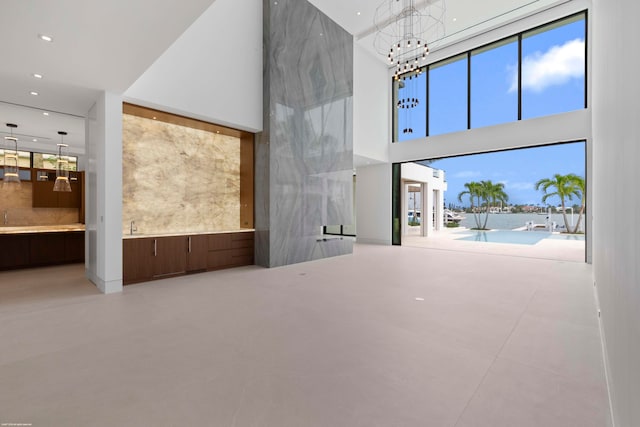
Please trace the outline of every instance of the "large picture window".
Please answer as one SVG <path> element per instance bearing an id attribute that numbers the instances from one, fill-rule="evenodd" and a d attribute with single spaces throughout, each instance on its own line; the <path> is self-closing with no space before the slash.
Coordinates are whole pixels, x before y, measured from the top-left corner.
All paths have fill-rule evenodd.
<path id="1" fill-rule="evenodd" d="M 522 119 L 526 119 L 576 110 L 585 107 L 585 52 L 585 17 L 581 14 L 522 34 L 522 40 L 521 75 Z"/>
<path id="2" fill-rule="evenodd" d="M 463 130 L 467 129 L 467 83 L 468 75 L 467 54 L 440 62 L 429 67 L 429 135 L 436 135 Z"/>
<path id="3" fill-rule="evenodd" d="M 430 65 L 416 78 L 394 81 L 393 92 L 394 143 L 469 129 L 500 124 L 586 108 L 586 37 L 587 27 L 586 12 L 582 12 L 463 53 Z M 407 97 L 408 92 L 419 101 L 419 107 L 404 112 L 400 100 Z"/>
<path id="4" fill-rule="evenodd" d="M 484 47 L 471 52 L 471 92 L 470 96 L 471 128 L 487 126 L 516 121 L 518 117 L 518 82 L 517 78 L 518 46 L 518 37 L 516 36 Z M 515 86 L 512 77 L 515 73 Z"/>

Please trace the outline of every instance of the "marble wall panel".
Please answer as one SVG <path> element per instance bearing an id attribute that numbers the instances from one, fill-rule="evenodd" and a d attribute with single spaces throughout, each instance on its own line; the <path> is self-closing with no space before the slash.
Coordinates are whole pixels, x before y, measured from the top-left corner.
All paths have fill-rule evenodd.
<path id="1" fill-rule="evenodd" d="M 321 235 L 322 225 L 351 223 L 353 205 L 352 194 L 353 149 L 352 134 L 353 56 L 353 37 L 307 1 L 284 0 L 276 2 L 264 1 L 264 130 L 257 140 L 256 155 L 256 177 L 262 177 L 262 182 L 256 181 L 256 263 L 267 266 L 278 266 L 352 252 L 351 240 L 324 240 Z"/>
<path id="2" fill-rule="evenodd" d="M 123 234 L 130 234 L 130 221 L 135 221 L 138 234 L 201 232 L 235 230 L 240 228 L 240 138 L 220 134 L 131 115 L 123 114 Z"/>
<path id="3" fill-rule="evenodd" d="M 32 182 L 22 181 L 19 186 L 13 186 L 4 189 L 0 181 L 0 225 L 17 226 L 62 225 L 78 223 L 79 210 L 76 208 L 32 208 Z M 4 224 L 4 213 L 7 212 L 7 224 Z"/>

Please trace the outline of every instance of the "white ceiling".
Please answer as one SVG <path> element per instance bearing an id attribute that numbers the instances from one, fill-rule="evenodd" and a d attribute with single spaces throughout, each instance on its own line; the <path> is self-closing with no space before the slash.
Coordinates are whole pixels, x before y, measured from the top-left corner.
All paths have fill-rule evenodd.
<path id="1" fill-rule="evenodd" d="M 2 58 L 0 69 L 0 101 L 84 117 L 99 93 L 102 89 L 122 94 L 173 42 L 182 33 L 212 4 L 214 0 L 192 0 L 181 2 L 173 0 L 2 0 L 3 22 L 0 31 Z M 1 103 L 0 114 L 0 131 L 7 130 L 3 124 L 13 120 L 25 134 L 58 139 L 57 131 L 69 126 L 71 118 L 58 114 L 49 114 L 49 126 L 36 124 L 33 120 L 33 112 L 27 109 L 24 117 L 17 115 L 17 110 Z M 39 34 L 51 35 L 54 39 L 51 44 L 38 39 Z M 70 151 L 85 151 L 83 147 L 70 147 Z M 75 131 L 70 129 L 69 141 L 73 142 Z M 32 73 L 44 75 L 42 79 L 33 78 Z M 38 96 L 30 95 L 30 91 L 38 92 Z"/>
<path id="2" fill-rule="evenodd" d="M 13 122 L 19 125 L 20 142 L 23 148 L 54 152 L 58 139 L 57 130 L 70 132 L 65 141 L 70 144 L 70 152 L 84 154 L 84 125 L 83 118 L 102 90 L 123 94 L 175 40 L 212 4 L 215 0 L 192 0 L 180 2 L 172 0 L 2 0 L 3 24 L 0 28 L 3 58 L 0 67 L 0 133 L 8 130 L 3 123 Z M 446 0 L 446 37 L 440 44 L 445 45 L 553 4 L 567 0 Z M 373 48 L 374 28 L 374 14 L 381 0 L 309 0 L 316 6 L 352 34 L 356 42 L 386 62 L 386 58 L 377 54 Z M 40 40 L 38 34 L 50 35 L 55 39 L 51 44 Z M 43 74 L 43 79 L 33 78 L 33 73 Z M 437 0 L 415 0 L 419 4 Z M 38 91 L 38 96 L 29 95 L 29 91 Z M 48 118 L 42 115 L 42 111 L 50 111 Z M 194 49 L 195 54 L 200 55 L 201 51 Z"/>
<path id="3" fill-rule="evenodd" d="M 499 26 L 555 4 L 562 3 L 570 0 L 444 0 L 445 10 L 445 38 L 437 42 L 437 47 L 442 47 L 487 30 Z M 386 55 L 381 55 L 376 52 L 373 45 L 375 36 L 374 20 L 376 9 L 382 4 L 394 0 L 308 0 L 353 35 L 356 42 L 365 49 L 386 63 Z M 443 0 L 414 0 L 417 8 L 423 8 L 432 3 L 441 3 Z"/>

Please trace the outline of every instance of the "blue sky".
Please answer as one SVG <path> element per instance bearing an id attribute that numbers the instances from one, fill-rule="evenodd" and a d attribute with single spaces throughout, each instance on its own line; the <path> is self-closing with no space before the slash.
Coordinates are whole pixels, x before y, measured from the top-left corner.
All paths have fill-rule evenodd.
<path id="1" fill-rule="evenodd" d="M 571 19 L 566 24 L 522 34 L 522 120 L 584 108 L 585 86 L 585 23 L 584 19 Z M 575 173 L 585 177 L 584 142 L 453 158 L 436 161 L 430 166 L 445 170 L 449 187 L 445 203 L 456 202 L 465 182 L 487 180 L 504 183 L 512 204 L 540 204 L 541 194 L 533 189 L 534 183 L 541 178 L 550 178 L 556 173 Z M 428 115 L 429 136 L 467 129 L 467 57 L 464 55 L 432 67 L 427 80 L 427 72 L 405 83 L 405 87 L 399 91 L 399 97 L 419 97 L 422 101 L 418 108 L 398 111 L 399 128 L 398 140 L 402 141 L 426 136 Z M 511 122 L 517 120 L 518 95 L 518 53 L 517 36 L 471 54 L 471 128 Z M 408 127 L 414 128 L 414 134 L 402 135 L 402 129 Z M 427 86 L 429 93 L 429 110 L 425 98 Z"/>
<path id="2" fill-rule="evenodd" d="M 555 173 L 563 174 L 574 173 L 585 177 L 585 142 L 580 142 L 491 153 L 471 155 L 437 160 L 431 163 L 430 167 L 444 170 L 448 188 L 445 194 L 445 207 L 452 203 L 459 205 L 457 197 L 460 192 L 464 191 L 464 183 L 474 181 L 489 180 L 504 183 L 511 204 L 541 204 L 542 191 L 535 191 L 534 186 L 535 182 L 542 178 L 552 178 Z M 550 199 L 549 203 L 557 205 L 559 200 Z M 462 205 L 468 205 L 468 201 L 464 199 Z"/>

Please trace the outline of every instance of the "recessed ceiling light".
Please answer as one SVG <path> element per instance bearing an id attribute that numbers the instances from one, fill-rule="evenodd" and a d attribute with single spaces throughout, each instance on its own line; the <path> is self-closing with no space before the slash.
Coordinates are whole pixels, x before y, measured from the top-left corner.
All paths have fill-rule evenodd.
<path id="1" fill-rule="evenodd" d="M 32 91 L 30 91 L 30 95 L 37 96 L 38 94 L 38 92 Z"/>
<path id="2" fill-rule="evenodd" d="M 48 116 L 49 116 L 49 113 L 47 112 L 43 112 L 43 115 Z"/>
<path id="3" fill-rule="evenodd" d="M 274 1 L 274 5 L 278 5 L 278 2 L 276 1 Z"/>
<path id="4" fill-rule="evenodd" d="M 156 120 L 156 116 L 153 116 L 152 119 L 155 120 Z"/>
<path id="5" fill-rule="evenodd" d="M 361 14 L 361 12 L 357 12 L 357 15 L 360 16 Z"/>
<path id="6" fill-rule="evenodd" d="M 53 40 L 54 39 L 50 36 L 43 34 L 39 34 L 38 37 L 42 40 L 48 42 L 52 42 Z"/>
<path id="7" fill-rule="evenodd" d="M 39 141 L 35 138 L 31 140 L 34 142 L 35 142 Z"/>
<path id="8" fill-rule="evenodd" d="M 415 300 L 418 301 L 424 301 L 425 299 L 421 297 L 416 297 Z"/>
<path id="9" fill-rule="evenodd" d="M 454 17 L 452 20 L 454 22 L 458 21 L 456 20 L 458 19 Z"/>
<path id="10" fill-rule="evenodd" d="M 43 75 L 36 73 L 32 74 L 33 77 L 38 79 L 42 79 L 43 77 Z"/>

